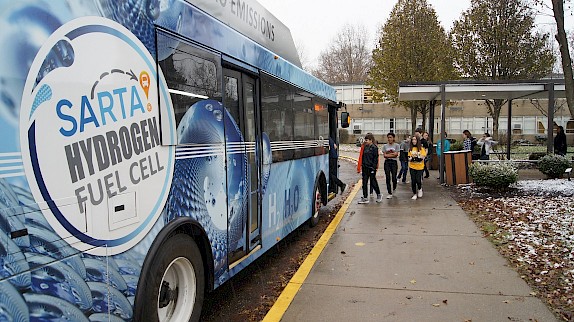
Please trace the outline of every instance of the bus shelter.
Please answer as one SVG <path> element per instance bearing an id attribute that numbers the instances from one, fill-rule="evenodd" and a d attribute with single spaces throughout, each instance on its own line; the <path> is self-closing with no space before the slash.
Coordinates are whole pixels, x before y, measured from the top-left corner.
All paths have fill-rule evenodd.
<path id="1" fill-rule="evenodd" d="M 518 99 L 548 99 L 547 133 L 548 131 L 547 148 L 548 154 L 553 151 L 552 131 L 554 124 L 555 98 L 565 98 L 565 84 L 563 79 L 548 79 L 543 80 L 499 81 L 457 81 L 435 82 L 400 82 L 399 87 L 399 101 L 427 101 L 432 102 L 441 101 L 440 118 L 440 140 L 445 140 L 445 132 L 446 108 L 448 100 L 479 100 L 498 99 L 507 100 L 508 112 L 507 133 L 512 133 L 511 123 L 512 117 L 512 101 Z M 444 183 L 444 172 L 445 162 L 443 152 L 439 160 L 440 183 Z M 510 159 L 511 136 L 507 135 L 507 159 Z M 432 103 L 429 115 L 430 120 L 435 120 L 435 109 Z M 430 121 L 429 131 L 432 137 L 434 133 L 434 121 Z"/>

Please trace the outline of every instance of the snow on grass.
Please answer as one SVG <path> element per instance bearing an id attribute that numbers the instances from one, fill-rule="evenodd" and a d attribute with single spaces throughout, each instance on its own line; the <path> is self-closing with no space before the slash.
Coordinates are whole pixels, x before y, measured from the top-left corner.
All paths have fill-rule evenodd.
<path id="1" fill-rule="evenodd" d="M 499 247 L 500 252 L 516 265 L 521 274 L 562 319 L 569 321 L 574 318 L 574 200 L 574 182 L 563 179 L 554 180 L 530 180 L 520 181 L 514 185 L 511 192 L 491 195 L 482 191 L 476 191 L 473 185 L 460 186 L 462 192 L 469 198 L 460 202 L 464 209 L 475 214 L 478 222 L 486 233 Z"/>
<path id="2" fill-rule="evenodd" d="M 533 193 L 539 193 L 547 195 L 555 195 L 570 196 L 574 196 L 574 181 L 570 181 L 563 179 L 555 179 L 553 180 L 528 180 L 520 181 L 514 186 L 518 189 L 526 192 Z"/>

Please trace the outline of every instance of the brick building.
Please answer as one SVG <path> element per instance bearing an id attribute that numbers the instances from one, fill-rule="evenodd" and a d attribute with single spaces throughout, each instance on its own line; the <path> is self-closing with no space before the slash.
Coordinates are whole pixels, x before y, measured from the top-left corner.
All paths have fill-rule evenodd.
<path id="1" fill-rule="evenodd" d="M 385 133 L 392 132 L 399 134 L 411 132 L 411 120 L 410 111 L 403 107 L 386 102 L 380 103 L 374 102 L 372 98 L 372 90 L 367 86 L 361 83 L 347 83 L 345 84 L 334 84 L 338 101 L 345 103 L 351 116 L 351 124 L 348 130 L 347 143 L 353 143 L 358 138 L 363 136 L 368 132 L 373 133 L 377 139 L 384 141 Z M 459 139 L 462 135 L 462 131 L 469 130 L 473 135 L 478 136 L 485 132 L 492 133 L 493 125 L 493 120 L 487 111 L 486 103 L 482 100 L 469 100 L 465 101 L 451 101 L 446 109 L 445 127 L 449 138 Z M 549 100 L 513 100 L 511 125 L 512 131 L 512 140 L 527 140 L 534 143 L 545 138 L 547 134 L 547 119 L 545 112 Z M 554 116 L 555 126 L 562 125 L 567 133 L 569 145 L 574 143 L 574 124 L 564 99 L 556 99 L 557 109 Z M 502 110 L 499 121 L 499 134 L 505 135 L 508 127 L 507 108 L 505 105 Z M 438 133 L 440 129 L 440 102 L 435 108 L 435 117 L 434 121 L 435 135 L 434 142 L 438 137 Z M 422 120 L 420 114 L 417 122 L 418 126 L 422 125 Z M 427 130 L 429 125 L 427 120 Z"/>

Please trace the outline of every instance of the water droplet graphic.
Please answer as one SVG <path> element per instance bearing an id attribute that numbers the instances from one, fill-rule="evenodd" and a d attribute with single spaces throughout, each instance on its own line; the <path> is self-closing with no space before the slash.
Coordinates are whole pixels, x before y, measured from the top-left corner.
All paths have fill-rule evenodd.
<path id="1" fill-rule="evenodd" d="M 211 104 L 206 104 L 205 107 L 208 111 L 213 111 L 213 105 Z"/>
<path id="2" fill-rule="evenodd" d="M 223 117 L 223 113 L 219 110 L 214 110 L 213 113 L 214 116 L 217 121 L 222 121 Z"/>

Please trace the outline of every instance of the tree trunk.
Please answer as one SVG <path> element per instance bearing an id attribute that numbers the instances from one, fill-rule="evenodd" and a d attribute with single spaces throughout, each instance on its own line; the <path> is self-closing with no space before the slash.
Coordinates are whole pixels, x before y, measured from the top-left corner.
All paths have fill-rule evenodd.
<path id="1" fill-rule="evenodd" d="M 495 141 L 498 141 L 499 137 L 499 115 L 493 116 L 495 115 L 492 115 L 493 121 L 493 133 L 491 133 L 492 136 Z"/>
<path id="2" fill-rule="evenodd" d="M 555 37 L 559 44 L 559 49 L 560 49 L 562 65 L 565 82 L 565 88 L 567 104 L 572 118 L 574 118 L 574 81 L 572 67 L 572 62 L 569 51 L 567 36 L 564 27 L 564 0 L 552 0 L 553 12 L 557 27 L 557 34 Z"/>
<path id="3" fill-rule="evenodd" d="M 493 133 L 491 134 L 494 140 L 498 140 L 499 136 L 498 129 L 499 131 L 499 119 L 502 107 L 504 106 L 507 101 L 505 100 L 499 99 L 496 99 L 492 100 L 485 100 L 487 107 L 488 112 L 493 119 Z M 513 134 L 511 133 L 506 133 L 509 138 Z"/>

